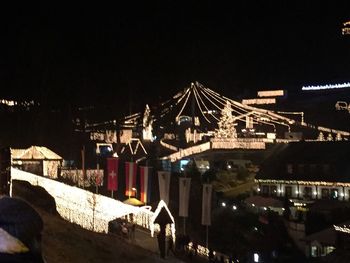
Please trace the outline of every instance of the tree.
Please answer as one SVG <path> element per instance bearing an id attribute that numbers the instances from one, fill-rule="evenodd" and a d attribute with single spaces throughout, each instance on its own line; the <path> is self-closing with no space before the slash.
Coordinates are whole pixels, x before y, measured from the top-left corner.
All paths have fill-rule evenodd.
<path id="1" fill-rule="evenodd" d="M 231 102 L 227 101 L 225 107 L 221 110 L 221 114 L 220 119 L 218 123 L 218 128 L 215 133 L 215 137 L 218 138 L 237 138 L 237 133 L 236 133 L 234 116 L 232 114 Z"/>

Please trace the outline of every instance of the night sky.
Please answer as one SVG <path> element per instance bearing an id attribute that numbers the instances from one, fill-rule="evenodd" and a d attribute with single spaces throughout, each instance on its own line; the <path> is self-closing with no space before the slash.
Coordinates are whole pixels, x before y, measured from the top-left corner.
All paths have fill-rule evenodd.
<path id="1" fill-rule="evenodd" d="M 193 81 L 197 81 L 231 98 L 253 94 L 259 89 L 279 89 L 298 90 L 303 85 L 336 83 L 350 81 L 350 39 L 341 35 L 341 24 L 350 19 L 350 9 L 344 1 L 302 1 L 162 1 L 128 1 L 128 4 L 115 2 L 113 6 L 97 2 L 93 5 L 83 5 L 15 6 L 1 9 L 0 80 L 2 98 L 33 98 L 43 103 L 54 105 L 69 103 L 76 105 L 101 104 L 114 104 L 122 110 L 129 106 L 130 97 L 134 105 L 165 100 Z"/>

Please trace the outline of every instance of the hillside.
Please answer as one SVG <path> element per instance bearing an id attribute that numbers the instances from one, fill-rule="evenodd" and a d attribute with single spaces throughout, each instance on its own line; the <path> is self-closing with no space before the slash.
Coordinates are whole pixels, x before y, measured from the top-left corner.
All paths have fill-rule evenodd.
<path id="1" fill-rule="evenodd" d="M 79 226 L 66 221 L 59 216 L 55 210 L 54 201 L 50 195 L 42 188 L 37 186 L 32 186 L 27 182 L 13 180 L 13 196 L 21 198 L 31 203 L 41 216 L 44 222 L 44 228 L 42 238 L 42 243 L 43 255 L 47 263 L 67 263 L 72 262 L 77 263 L 81 262 L 84 263 L 88 262 L 92 263 L 125 262 L 165 262 L 157 253 L 153 252 L 158 250 L 156 248 L 152 252 L 132 243 L 116 235 L 97 233 L 83 229 Z M 146 239 L 141 242 L 152 241 L 156 241 L 145 234 Z M 174 258 L 169 258 L 167 262 L 180 262 Z"/>

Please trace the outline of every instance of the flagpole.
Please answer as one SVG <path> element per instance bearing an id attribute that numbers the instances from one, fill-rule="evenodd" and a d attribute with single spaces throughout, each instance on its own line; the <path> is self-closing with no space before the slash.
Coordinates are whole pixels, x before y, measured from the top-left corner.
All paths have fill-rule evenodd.
<path id="1" fill-rule="evenodd" d="M 207 223 L 206 228 L 206 248 L 209 249 L 209 248 L 208 241 L 209 243 L 208 238 L 208 229 L 209 227 Z M 209 177 L 207 177 L 207 183 L 209 183 Z"/>
<path id="2" fill-rule="evenodd" d="M 183 217 L 184 221 L 183 219 L 184 231 L 184 235 L 186 235 L 186 217 Z"/>
<path id="3" fill-rule="evenodd" d="M 208 225 L 206 225 L 206 248 L 208 248 Z"/>
<path id="4" fill-rule="evenodd" d="M 81 152 L 82 163 L 82 167 L 83 181 L 83 189 L 85 189 L 85 145 L 83 145 Z"/>
<path id="5" fill-rule="evenodd" d="M 97 178 L 96 177 L 95 181 L 96 187 L 96 194 L 98 194 L 98 182 L 99 182 Z M 99 163 L 97 163 L 97 177 L 99 176 Z"/>

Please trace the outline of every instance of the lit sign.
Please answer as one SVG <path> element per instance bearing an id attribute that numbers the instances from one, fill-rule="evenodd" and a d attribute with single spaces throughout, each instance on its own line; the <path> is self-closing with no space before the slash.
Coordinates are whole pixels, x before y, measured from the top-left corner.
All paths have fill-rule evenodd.
<path id="1" fill-rule="evenodd" d="M 274 98 L 258 98 L 256 99 L 243 99 L 242 102 L 243 105 L 254 105 L 271 104 L 276 104 L 276 99 Z"/>
<path id="2" fill-rule="evenodd" d="M 265 91 L 258 91 L 257 95 L 259 96 L 257 97 L 270 97 L 283 96 L 285 95 L 285 91 L 283 90 L 269 90 Z"/>

